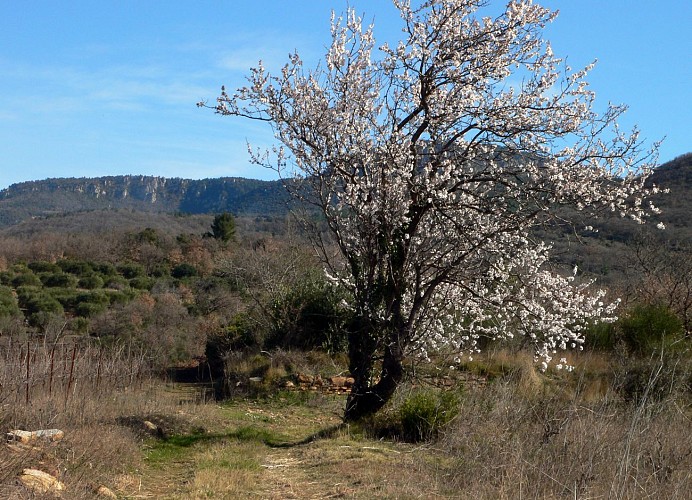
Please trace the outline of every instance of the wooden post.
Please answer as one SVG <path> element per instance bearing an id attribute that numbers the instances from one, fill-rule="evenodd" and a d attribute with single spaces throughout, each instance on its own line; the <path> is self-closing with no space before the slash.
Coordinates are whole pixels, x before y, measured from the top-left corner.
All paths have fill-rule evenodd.
<path id="1" fill-rule="evenodd" d="M 30 366 L 31 358 L 30 341 L 27 337 L 27 346 L 26 369 L 26 376 L 25 383 L 26 387 L 25 398 L 25 403 L 28 407 L 30 399 Z"/>

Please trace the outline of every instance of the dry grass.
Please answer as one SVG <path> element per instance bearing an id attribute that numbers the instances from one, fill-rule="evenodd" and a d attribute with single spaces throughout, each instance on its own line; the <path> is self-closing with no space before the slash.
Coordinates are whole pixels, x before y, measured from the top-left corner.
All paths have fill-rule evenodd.
<path id="1" fill-rule="evenodd" d="M 95 488 L 104 484 L 124 498 L 480 498 L 687 498 L 692 488 L 692 443 L 689 439 L 692 417 L 689 393 L 665 377 L 686 375 L 687 364 L 666 372 L 658 362 L 650 362 L 642 391 L 629 403 L 619 395 L 622 367 L 600 355 L 583 355 L 575 359 L 576 372 L 538 374 L 526 356 L 500 352 L 475 361 L 475 371 L 494 374 L 494 380 L 486 384 L 469 384 L 463 395 L 459 414 L 436 441 L 415 445 L 371 438 L 360 427 L 341 425 L 344 397 L 300 392 L 267 393 L 259 399 L 239 399 L 222 403 L 204 401 L 192 386 L 174 386 L 144 376 L 129 383 L 132 359 L 113 352 L 113 379 L 102 378 L 97 392 L 94 378 L 99 358 L 79 352 L 75 363 L 85 377 L 53 386 L 52 394 L 36 374 L 50 371 L 37 368 L 46 361 L 37 349 L 28 405 L 25 400 L 25 365 L 17 362 L 14 374 L 3 364 L 0 420 L 3 432 L 16 427 L 35 428 L 60 427 L 67 433 L 64 441 L 16 450 L 0 450 L 0 498 L 34 498 L 16 479 L 23 468 L 36 467 L 55 475 L 67 485 L 66 498 L 93 498 Z M 288 354 L 273 357 L 266 372 L 276 378 L 308 358 L 283 360 Z M 162 430 L 159 437 L 146 433 L 143 421 L 150 420 Z M 327 370 L 337 369 L 318 360 Z"/>
<path id="2" fill-rule="evenodd" d="M 585 372 L 551 381 L 529 395 L 520 381 L 500 381 L 470 395 L 463 403 L 460 414 L 439 444 L 452 463 L 447 465 L 447 470 L 457 470 L 449 477 L 457 491 L 472 491 L 475 498 L 687 498 L 692 488 L 692 442 L 689 438 L 692 416 L 689 395 L 673 391 L 666 394 L 654 394 L 653 389 L 658 386 L 662 372 L 654 362 L 642 397 L 635 402 L 625 403 L 612 386 L 603 387 L 603 378 L 585 376 Z M 582 371 L 589 366 L 584 361 Z"/>

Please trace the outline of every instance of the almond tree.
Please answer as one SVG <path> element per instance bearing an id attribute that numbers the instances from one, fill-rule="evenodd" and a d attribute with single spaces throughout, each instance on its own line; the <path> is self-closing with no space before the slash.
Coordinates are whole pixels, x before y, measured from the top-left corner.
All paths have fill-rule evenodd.
<path id="1" fill-rule="evenodd" d="M 574 72 L 553 54 L 549 43 L 541 38 L 543 28 L 557 15 L 529 0 L 509 2 L 504 13 L 495 18 L 477 16 L 483 0 L 428 0 L 415 7 L 407 0 L 393 0 L 401 15 L 403 38 L 396 46 L 376 45 L 373 26 L 365 26 L 353 10 L 331 21 L 331 44 L 321 65 L 307 71 L 296 52 L 278 75 L 272 75 L 260 64 L 250 72 L 247 85 L 231 94 L 224 89 L 213 108 L 219 113 L 269 122 L 280 144 L 266 152 L 249 149 L 255 163 L 275 168 L 284 178 L 300 178 L 295 194 L 317 206 L 324 215 L 338 251 L 337 259 L 329 254 L 325 245 L 318 245 L 332 280 L 350 291 L 353 320 L 349 333 L 350 371 L 356 380 L 346 406 L 346 419 L 356 419 L 379 410 L 393 394 L 404 374 L 403 361 L 408 355 L 426 358 L 440 348 L 453 349 L 461 356 L 476 353 L 479 335 L 502 339 L 522 335 L 535 345 L 537 359 L 545 369 L 559 350 L 581 346 L 587 320 L 612 318 L 616 303 L 604 304 L 602 291 L 589 292 L 587 284 L 551 271 L 546 265 L 551 246 L 531 238 L 531 229 L 575 212 L 609 210 L 642 222 L 655 209 L 644 202 L 657 188 L 645 188 L 644 181 L 655 160 L 655 148 L 644 152 L 636 130 L 625 135 L 616 124 L 625 107 L 609 106 L 601 115 L 594 111 L 594 96 L 585 79 L 590 67 Z"/>

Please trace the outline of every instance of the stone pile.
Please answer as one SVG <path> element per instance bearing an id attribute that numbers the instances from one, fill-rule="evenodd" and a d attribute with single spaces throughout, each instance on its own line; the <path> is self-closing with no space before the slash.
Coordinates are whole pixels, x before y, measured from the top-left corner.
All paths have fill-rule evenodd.
<path id="1" fill-rule="evenodd" d="M 318 391 L 335 394 L 344 394 L 350 392 L 354 382 L 353 377 L 336 376 L 325 378 L 319 375 L 314 376 L 302 373 L 298 373 L 293 380 L 289 380 L 284 383 L 284 387 L 290 390 L 311 391 Z"/>

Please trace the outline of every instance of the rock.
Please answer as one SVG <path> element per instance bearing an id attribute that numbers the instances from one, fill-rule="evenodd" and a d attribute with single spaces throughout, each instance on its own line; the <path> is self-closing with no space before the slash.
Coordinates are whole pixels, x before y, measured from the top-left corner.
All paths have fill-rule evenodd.
<path id="1" fill-rule="evenodd" d="M 289 380 L 284 383 L 284 387 L 288 389 L 294 388 L 295 386 L 295 384 L 291 381 Z"/>
<path id="2" fill-rule="evenodd" d="M 147 429 L 148 430 L 152 432 L 156 432 L 158 430 L 158 426 L 157 426 L 153 423 L 150 421 L 147 420 L 143 421 L 143 424 Z"/>
<path id="3" fill-rule="evenodd" d="M 160 439 L 166 439 L 166 435 L 161 427 L 160 427 L 148 420 L 144 420 L 142 423 L 146 429 L 150 434 L 155 436 Z"/>
<path id="4" fill-rule="evenodd" d="M 314 380 L 312 376 L 301 373 L 300 373 L 296 376 L 298 383 L 303 384 L 312 384 Z"/>
<path id="5" fill-rule="evenodd" d="M 250 382 L 257 383 L 261 383 L 263 379 L 261 378 L 263 377 L 250 377 L 249 380 Z"/>
<path id="6" fill-rule="evenodd" d="M 329 377 L 329 384 L 334 387 L 345 387 L 346 377 L 340 376 Z"/>
<path id="7" fill-rule="evenodd" d="M 102 485 L 94 492 L 97 496 L 106 498 L 117 499 L 117 495 L 111 490 L 107 487 Z"/>
<path id="8" fill-rule="evenodd" d="M 58 441 L 64 438 L 64 432 L 58 429 L 46 429 L 42 430 L 32 431 L 17 430 L 13 430 L 7 433 L 7 441 L 18 441 L 22 443 L 29 443 L 36 440 L 41 439 L 49 441 Z"/>
<path id="9" fill-rule="evenodd" d="M 24 469 L 22 474 L 20 477 L 20 481 L 26 486 L 36 492 L 42 493 L 63 491 L 65 487 L 63 483 L 53 476 L 45 472 L 35 469 Z"/>

